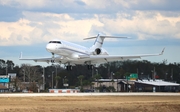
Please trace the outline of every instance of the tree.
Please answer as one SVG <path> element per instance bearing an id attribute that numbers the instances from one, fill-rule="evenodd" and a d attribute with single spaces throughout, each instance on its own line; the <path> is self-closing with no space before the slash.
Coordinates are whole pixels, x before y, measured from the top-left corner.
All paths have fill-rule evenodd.
<path id="1" fill-rule="evenodd" d="M 42 67 L 40 66 L 32 66 L 29 64 L 22 64 L 21 67 L 20 73 L 22 73 L 24 75 L 23 80 L 24 82 L 28 82 L 28 86 L 27 84 L 28 87 L 25 87 L 34 92 L 37 92 L 38 87 L 40 87 L 40 85 L 41 85 L 43 81 L 42 80 Z"/>
<path id="2" fill-rule="evenodd" d="M 101 77 L 101 75 L 99 74 L 95 74 L 94 78 L 97 82 L 97 88 L 99 88 L 99 80 Z"/>
<path id="3" fill-rule="evenodd" d="M 38 88 L 36 82 L 31 82 L 29 85 L 29 91 L 36 92 L 38 91 Z"/>
<path id="4" fill-rule="evenodd" d="M 20 88 L 21 82 L 18 78 L 19 77 L 14 77 L 16 78 L 11 78 L 11 83 L 9 84 L 13 84 L 12 85 L 15 93 L 16 91 L 17 93 L 19 86 Z"/>
<path id="5" fill-rule="evenodd" d="M 61 77 L 57 75 L 55 78 L 56 82 L 56 88 L 58 88 L 58 84 L 60 79 L 61 79 Z"/>
<path id="6" fill-rule="evenodd" d="M 84 77 L 85 76 L 81 75 L 77 77 L 79 80 L 79 81 L 81 88 L 80 88 L 82 92 L 83 90 L 83 81 Z"/>
<path id="7" fill-rule="evenodd" d="M 121 75 L 120 72 L 116 72 L 115 75 L 115 76 L 117 80 L 117 92 L 118 90 L 118 80 Z"/>
<path id="8" fill-rule="evenodd" d="M 5 72 L 6 64 L 4 60 L 0 59 L 0 74 L 5 74 Z"/>
<path id="9" fill-rule="evenodd" d="M 6 63 L 8 68 L 13 69 L 14 65 L 16 65 L 12 62 L 14 61 L 9 60 L 8 59 Z"/>
<path id="10" fill-rule="evenodd" d="M 25 78 L 24 76 L 25 80 L 26 81 L 31 82 L 35 82 L 40 79 L 41 79 L 42 74 L 41 73 L 41 67 L 39 66 L 33 66 L 29 64 L 23 64 L 21 65 L 21 69 L 20 73 L 24 74 Z"/>

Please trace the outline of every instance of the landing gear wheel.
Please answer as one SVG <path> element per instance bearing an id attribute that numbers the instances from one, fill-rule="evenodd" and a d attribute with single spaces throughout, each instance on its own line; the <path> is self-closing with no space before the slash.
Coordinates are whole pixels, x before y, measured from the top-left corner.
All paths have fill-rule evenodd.
<path id="1" fill-rule="evenodd" d="M 94 66 L 92 65 L 87 65 L 88 70 L 92 70 Z"/>
<path id="2" fill-rule="evenodd" d="M 73 70 L 72 69 L 72 65 L 68 65 L 67 67 L 66 65 L 66 70 L 69 71 Z"/>
<path id="3" fill-rule="evenodd" d="M 52 53 L 52 57 L 51 62 L 52 64 L 55 63 L 54 58 L 54 53 Z"/>

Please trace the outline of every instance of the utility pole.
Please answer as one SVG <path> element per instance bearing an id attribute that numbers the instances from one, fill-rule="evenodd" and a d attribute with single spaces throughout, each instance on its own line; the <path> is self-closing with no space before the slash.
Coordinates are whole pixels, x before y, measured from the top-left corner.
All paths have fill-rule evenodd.
<path id="1" fill-rule="evenodd" d="M 56 74 L 55 79 L 55 88 L 57 88 L 57 79 L 58 81 L 57 76 L 57 67 L 59 66 L 55 65 L 56 72 L 55 76 Z"/>
<path id="2" fill-rule="evenodd" d="M 45 90 L 45 68 L 43 66 L 43 90 Z"/>
<path id="3" fill-rule="evenodd" d="M 138 67 L 137 70 L 138 79 L 140 79 L 139 74 Z"/>
<path id="4" fill-rule="evenodd" d="M 8 77 L 8 64 L 6 64 L 6 74 Z"/>
<path id="5" fill-rule="evenodd" d="M 53 77 L 54 71 L 52 71 L 52 90 L 53 88 Z"/>
<path id="6" fill-rule="evenodd" d="M 153 76 L 155 77 L 153 77 L 155 81 L 156 70 L 155 72 L 155 66 L 154 68 L 154 75 Z"/>
<path id="7" fill-rule="evenodd" d="M 155 66 L 152 72 L 152 79 L 155 80 L 155 74 L 156 76 L 155 68 Z"/>
<path id="8" fill-rule="evenodd" d="M 23 76 L 24 74 L 23 80 L 25 83 L 25 70 L 23 68 L 22 72 L 23 70 Z"/>
<path id="9" fill-rule="evenodd" d="M 91 71 L 92 69 L 92 79 L 94 76 L 94 67 L 93 65 Z"/>
<path id="10" fill-rule="evenodd" d="M 171 79 L 173 82 L 173 67 L 171 70 Z"/>

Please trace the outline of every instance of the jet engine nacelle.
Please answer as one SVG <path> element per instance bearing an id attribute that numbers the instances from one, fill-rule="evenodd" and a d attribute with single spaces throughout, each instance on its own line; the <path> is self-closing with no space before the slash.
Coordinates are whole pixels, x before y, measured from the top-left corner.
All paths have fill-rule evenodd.
<path id="1" fill-rule="evenodd" d="M 102 50 L 100 48 L 96 48 L 94 52 L 94 54 L 98 55 L 101 54 Z"/>
<path id="2" fill-rule="evenodd" d="M 91 52 L 93 53 L 91 54 L 96 55 L 108 55 L 108 53 L 105 49 L 101 48 L 97 48 Z"/>
<path id="3" fill-rule="evenodd" d="M 90 54 L 93 55 L 108 55 L 108 53 L 105 49 L 101 48 L 103 47 L 99 48 L 93 45 L 90 49 Z"/>

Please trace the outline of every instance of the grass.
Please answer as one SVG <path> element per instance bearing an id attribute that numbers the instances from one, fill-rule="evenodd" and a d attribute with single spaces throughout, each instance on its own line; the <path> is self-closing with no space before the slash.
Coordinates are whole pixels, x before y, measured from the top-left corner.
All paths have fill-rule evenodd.
<path id="1" fill-rule="evenodd" d="M 160 112 L 158 111 L 165 112 L 180 112 L 180 97 L 178 96 L 93 96 L 85 97 L 81 96 L 75 97 L 68 97 L 62 96 L 60 97 L 5 97 L 1 97 L 0 100 L 1 101 L 0 106 L 0 112 L 73 112 L 124 112 L 154 112 Z"/>

